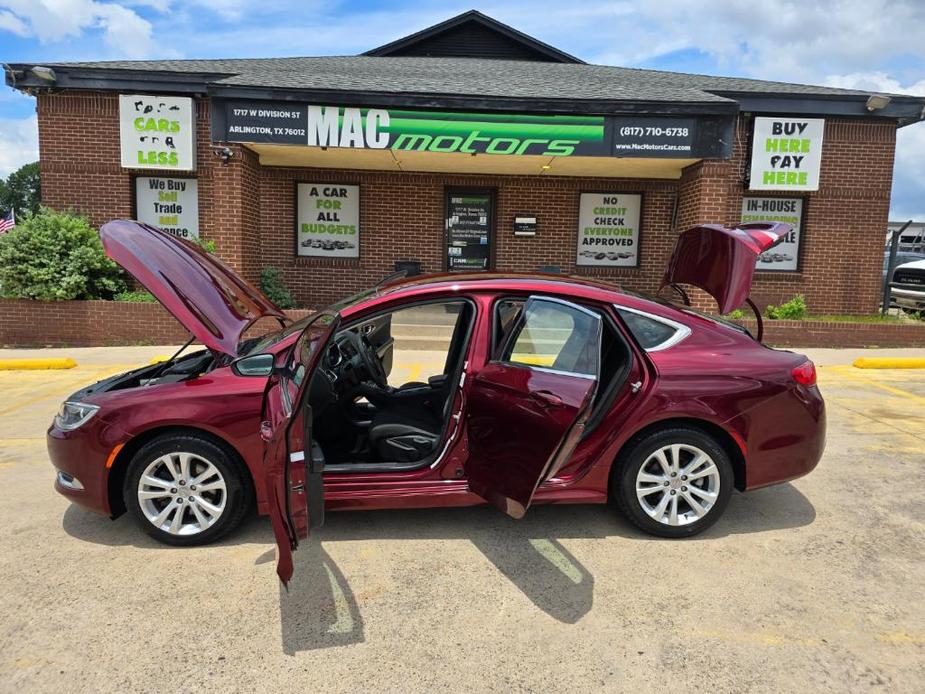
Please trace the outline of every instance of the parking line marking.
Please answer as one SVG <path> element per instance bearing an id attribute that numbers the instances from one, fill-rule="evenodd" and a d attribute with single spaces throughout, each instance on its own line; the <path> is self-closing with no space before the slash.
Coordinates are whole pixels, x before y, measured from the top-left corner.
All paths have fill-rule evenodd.
<path id="1" fill-rule="evenodd" d="M 68 378 L 65 382 L 58 381 L 53 386 L 42 391 L 38 394 L 28 398 L 17 400 L 14 405 L 0 410 L 0 416 L 12 413 L 28 405 L 51 398 L 57 397 L 63 392 L 66 396 L 73 387 L 79 387 L 79 383 L 98 381 L 103 376 L 118 372 L 112 372 L 111 367 L 102 370 L 98 370 L 91 372 L 86 372 L 80 373 L 81 378 L 77 379 Z M 82 376 L 88 376 L 85 382 Z M 69 376 L 74 374 L 74 372 L 69 372 Z"/>
<path id="2" fill-rule="evenodd" d="M 909 399 L 925 405 L 925 397 L 920 396 L 905 390 L 877 382 L 870 378 L 860 376 L 850 372 L 853 367 L 849 366 L 832 366 L 825 369 L 832 371 L 855 382 L 866 384 L 897 396 Z"/>

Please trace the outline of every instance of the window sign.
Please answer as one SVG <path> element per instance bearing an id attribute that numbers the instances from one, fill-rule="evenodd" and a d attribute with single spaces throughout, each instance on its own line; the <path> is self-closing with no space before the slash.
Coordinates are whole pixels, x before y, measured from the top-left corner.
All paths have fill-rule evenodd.
<path id="1" fill-rule="evenodd" d="M 792 231 L 777 245 L 761 254 L 757 260 L 756 269 L 762 271 L 796 271 L 798 267 L 803 203 L 803 198 L 757 197 L 744 197 L 742 205 L 742 222 L 782 222 L 792 225 Z"/>
<path id="2" fill-rule="evenodd" d="M 140 168 L 190 171 L 195 169 L 195 128 L 193 100 L 187 97 L 140 95 L 119 95 L 121 155 L 122 168 Z"/>
<path id="3" fill-rule="evenodd" d="M 638 265 L 639 228 L 642 196 L 638 194 L 612 193 L 582 193 L 580 197 L 577 260 L 578 266 L 634 267 Z"/>
<path id="4" fill-rule="evenodd" d="M 360 233 L 359 206 L 360 186 L 335 183 L 299 183 L 297 187 L 297 256 L 358 258 Z"/>
<path id="5" fill-rule="evenodd" d="M 138 177 L 135 180 L 135 216 L 138 221 L 160 228 L 167 232 L 184 239 L 199 239 L 198 180 L 190 178 Z"/>
<path id="6" fill-rule="evenodd" d="M 750 190 L 816 191 L 819 187 L 819 177 L 824 128 L 824 119 L 811 119 L 755 117 L 750 175 Z"/>
<path id="7" fill-rule="evenodd" d="M 491 257 L 491 237 L 493 226 L 493 203 L 494 197 L 492 193 L 454 189 L 447 189 L 446 220 L 447 268 L 451 271 L 489 270 Z"/>

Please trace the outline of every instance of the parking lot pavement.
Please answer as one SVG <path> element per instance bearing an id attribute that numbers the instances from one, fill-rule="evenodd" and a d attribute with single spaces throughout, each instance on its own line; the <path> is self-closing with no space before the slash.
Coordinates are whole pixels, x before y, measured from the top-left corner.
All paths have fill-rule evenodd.
<path id="1" fill-rule="evenodd" d="M 925 477 L 925 371 L 859 371 L 847 366 L 860 350 L 820 357 L 819 382 L 829 405 L 828 452 L 814 474 L 792 483 L 733 497 L 725 517 L 710 531 L 687 541 L 658 541 L 636 532 L 607 506 L 539 506 L 516 522 L 489 508 L 335 513 L 297 555 L 296 577 L 288 593 L 278 586 L 270 523 L 254 517 L 229 540 L 204 548 L 174 549 L 155 544 L 123 517 L 113 522 L 80 510 L 53 492 L 43 432 L 61 398 L 88 381 L 170 350 L 113 348 L 99 351 L 69 372 L 0 372 L 0 490 L 0 691 L 280 691 L 559 690 L 846 691 L 877 686 L 890 691 L 920 691 L 925 678 L 925 533 L 921 500 Z"/>

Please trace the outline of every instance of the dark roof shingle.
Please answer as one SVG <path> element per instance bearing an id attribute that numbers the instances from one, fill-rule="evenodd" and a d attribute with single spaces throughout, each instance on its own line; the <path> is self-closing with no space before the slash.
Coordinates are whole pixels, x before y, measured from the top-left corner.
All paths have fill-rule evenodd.
<path id="1" fill-rule="evenodd" d="M 337 56 L 250 59 L 77 62 L 52 64 L 57 67 L 93 70 L 202 74 L 205 82 L 217 85 L 262 87 L 270 89 L 363 91 L 402 94 L 440 94 L 547 99 L 662 101 L 708 103 L 728 101 L 722 95 L 742 93 L 808 97 L 868 96 L 868 91 L 853 90 L 731 77 L 719 77 L 598 65 L 461 58 Z"/>

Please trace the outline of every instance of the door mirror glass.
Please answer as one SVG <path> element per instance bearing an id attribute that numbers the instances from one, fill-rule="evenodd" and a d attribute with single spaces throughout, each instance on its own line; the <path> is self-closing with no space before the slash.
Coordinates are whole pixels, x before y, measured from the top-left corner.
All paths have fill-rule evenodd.
<path id="1" fill-rule="evenodd" d="M 271 374 L 274 364 L 274 356 L 271 354 L 258 354 L 245 357 L 234 362 L 231 367 L 233 372 L 238 376 L 251 377 L 267 377 Z"/>

